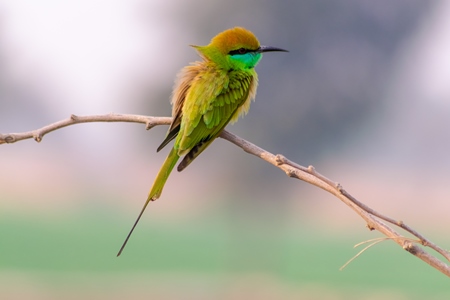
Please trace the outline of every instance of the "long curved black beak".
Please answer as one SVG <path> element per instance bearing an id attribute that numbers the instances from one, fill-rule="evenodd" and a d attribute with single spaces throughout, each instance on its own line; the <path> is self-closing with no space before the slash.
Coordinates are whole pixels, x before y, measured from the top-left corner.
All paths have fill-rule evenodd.
<path id="1" fill-rule="evenodd" d="M 275 47 L 269 46 L 262 46 L 262 45 L 258 48 L 257 52 L 263 53 L 264 52 L 290 52 L 287 50 Z"/>

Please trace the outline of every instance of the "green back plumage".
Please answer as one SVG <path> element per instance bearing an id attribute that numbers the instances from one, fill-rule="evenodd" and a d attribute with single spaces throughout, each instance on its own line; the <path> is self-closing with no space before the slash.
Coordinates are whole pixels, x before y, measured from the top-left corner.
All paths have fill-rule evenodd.
<path id="1" fill-rule="evenodd" d="M 240 106 L 249 98 L 250 86 L 253 82 L 255 74 L 254 69 L 247 71 L 234 71 L 228 72 L 211 68 L 211 70 L 201 74 L 193 84 L 184 101 L 184 105 L 182 111 L 183 116 L 178 136 L 175 142 L 175 147 L 181 156 L 188 150 L 204 139 L 218 134 L 221 129 L 227 124 Z"/>
<path id="2" fill-rule="evenodd" d="M 179 155 L 186 155 L 178 167 L 179 172 L 188 166 L 220 133 L 234 116 L 237 120 L 239 108 L 247 101 L 250 101 L 250 91 L 256 89 L 257 76 L 253 69 L 250 70 L 225 72 L 220 71 L 215 74 L 207 74 L 202 76 L 191 88 L 191 92 L 187 95 L 182 112 L 184 116 L 179 133 L 175 141 L 174 148 L 178 150 Z"/>
<path id="3" fill-rule="evenodd" d="M 215 139 L 230 121 L 235 122 L 240 115 L 247 113 L 251 101 L 255 98 L 258 79 L 254 68 L 263 55 L 257 51 L 260 46 L 259 42 L 251 32 L 245 29 L 237 27 L 221 33 L 212 39 L 210 44 L 206 46 L 194 46 L 204 60 L 184 68 L 181 72 L 176 83 L 172 100 L 173 108 L 173 121 L 170 127 L 166 138 L 158 148 L 158 152 L 173 139 L 176 138 L 174 146 L 180 156 L 186 155 L 178 167 L 178 171 L 183 170 L 188 165 Z"/>

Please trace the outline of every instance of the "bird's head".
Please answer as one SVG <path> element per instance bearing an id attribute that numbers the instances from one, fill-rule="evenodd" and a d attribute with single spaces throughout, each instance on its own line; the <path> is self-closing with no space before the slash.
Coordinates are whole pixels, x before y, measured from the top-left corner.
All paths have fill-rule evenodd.
<path id="1" fill-rule="evenodd" d="M 231 69 L 240 70 L 253 68 L 257 65 L 261 58 L 263 52 L 278 51 L 282 51 L 287 52 L 287 50 L 269 46 L 261 46 L 255 35 L 251 32 L 241 27 L 237 27 L 223 31 L 215 36 L 207 46 L 194 46 L 203 58 L 213 62 L 225 69 Z"/>

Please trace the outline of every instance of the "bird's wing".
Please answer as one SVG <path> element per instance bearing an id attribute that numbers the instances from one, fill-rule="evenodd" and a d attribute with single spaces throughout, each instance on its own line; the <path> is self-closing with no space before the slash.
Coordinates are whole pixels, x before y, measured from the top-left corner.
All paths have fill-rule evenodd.
<path id="1" fill-rule="evenodd" d="M 177 76 L 177 79 L 174 86 L 171 103 L 172 105 L 172 122 L 167 133 L 166 137 L 161 144 L 157 149 L 157 153 L 168 144 L 172 140 L 176 137 L 179 131 L 182 117 L 182 108 L 188 92 L 194 80 L 199 73 L 203 70 L 205 66 L 201 62 L 197 62 L 185 67 L 181 70 Z"/>
<path id="2" fill-rule="evenodd" d="M 256 80 L 253 72 L 234 72 L 221 74 L 217 69 L 215 74 L 207 74 L 198 78 L 193 84 L 186 98 L 183 109 L 183 117 L 181 122 L 179 135 L 175 143 L 180 155 L 186 154 L 183 160 L 178 167 L 179 171 L 183 170 L 188 165 L 215 139 L 235 115 L 239 112 L 239 108 L 245 103 L 249 102 L 254 95 L 253 91 Z"/>

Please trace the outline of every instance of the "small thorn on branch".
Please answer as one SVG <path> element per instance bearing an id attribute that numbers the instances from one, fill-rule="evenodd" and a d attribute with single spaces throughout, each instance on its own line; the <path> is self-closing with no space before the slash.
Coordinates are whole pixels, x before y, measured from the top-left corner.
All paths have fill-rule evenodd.
<path id="1" fill-rule="evenodd" d="M 284 155 L 278 154 L 275 156 L 275 160 L 277 165 L 278 166 L 282 165 L 286 163 L 286 157 L 282 156 Z"/>
<path id="2" fill-rule="evenodd" d="M 412 243 L 410 242 L 405 242 L 403 246 L 403 249 L 409 252 L 414 255 L 416 254 L 416 250 Z"/>
<path id="3" fill-rule="evenodd" d="M 15 138 L 13 136 L 9 135 L 7 135 L 4 139 L 5 142 L 8 143 L 13 143 L 15 142 Z"/>
<path id="4" fill-rule="evenodd" d="M 74 114 L 71 114 L 70 119 L 74 121 L 77 121 L 78 120 L 78 116 Z"/>
<path id="5" fill-rule="evenodd" d="M 298 178 L 298 177 L 295 170 L 289 169 L 285 171 L 286 175 L 291 178 Z"/>
<path id="6" fill-rule="evenodd" d="M 42 134 L 38 134 L 34 136 L 34 140 L 39 143 L 40 142 L 42 141 Z"/>

